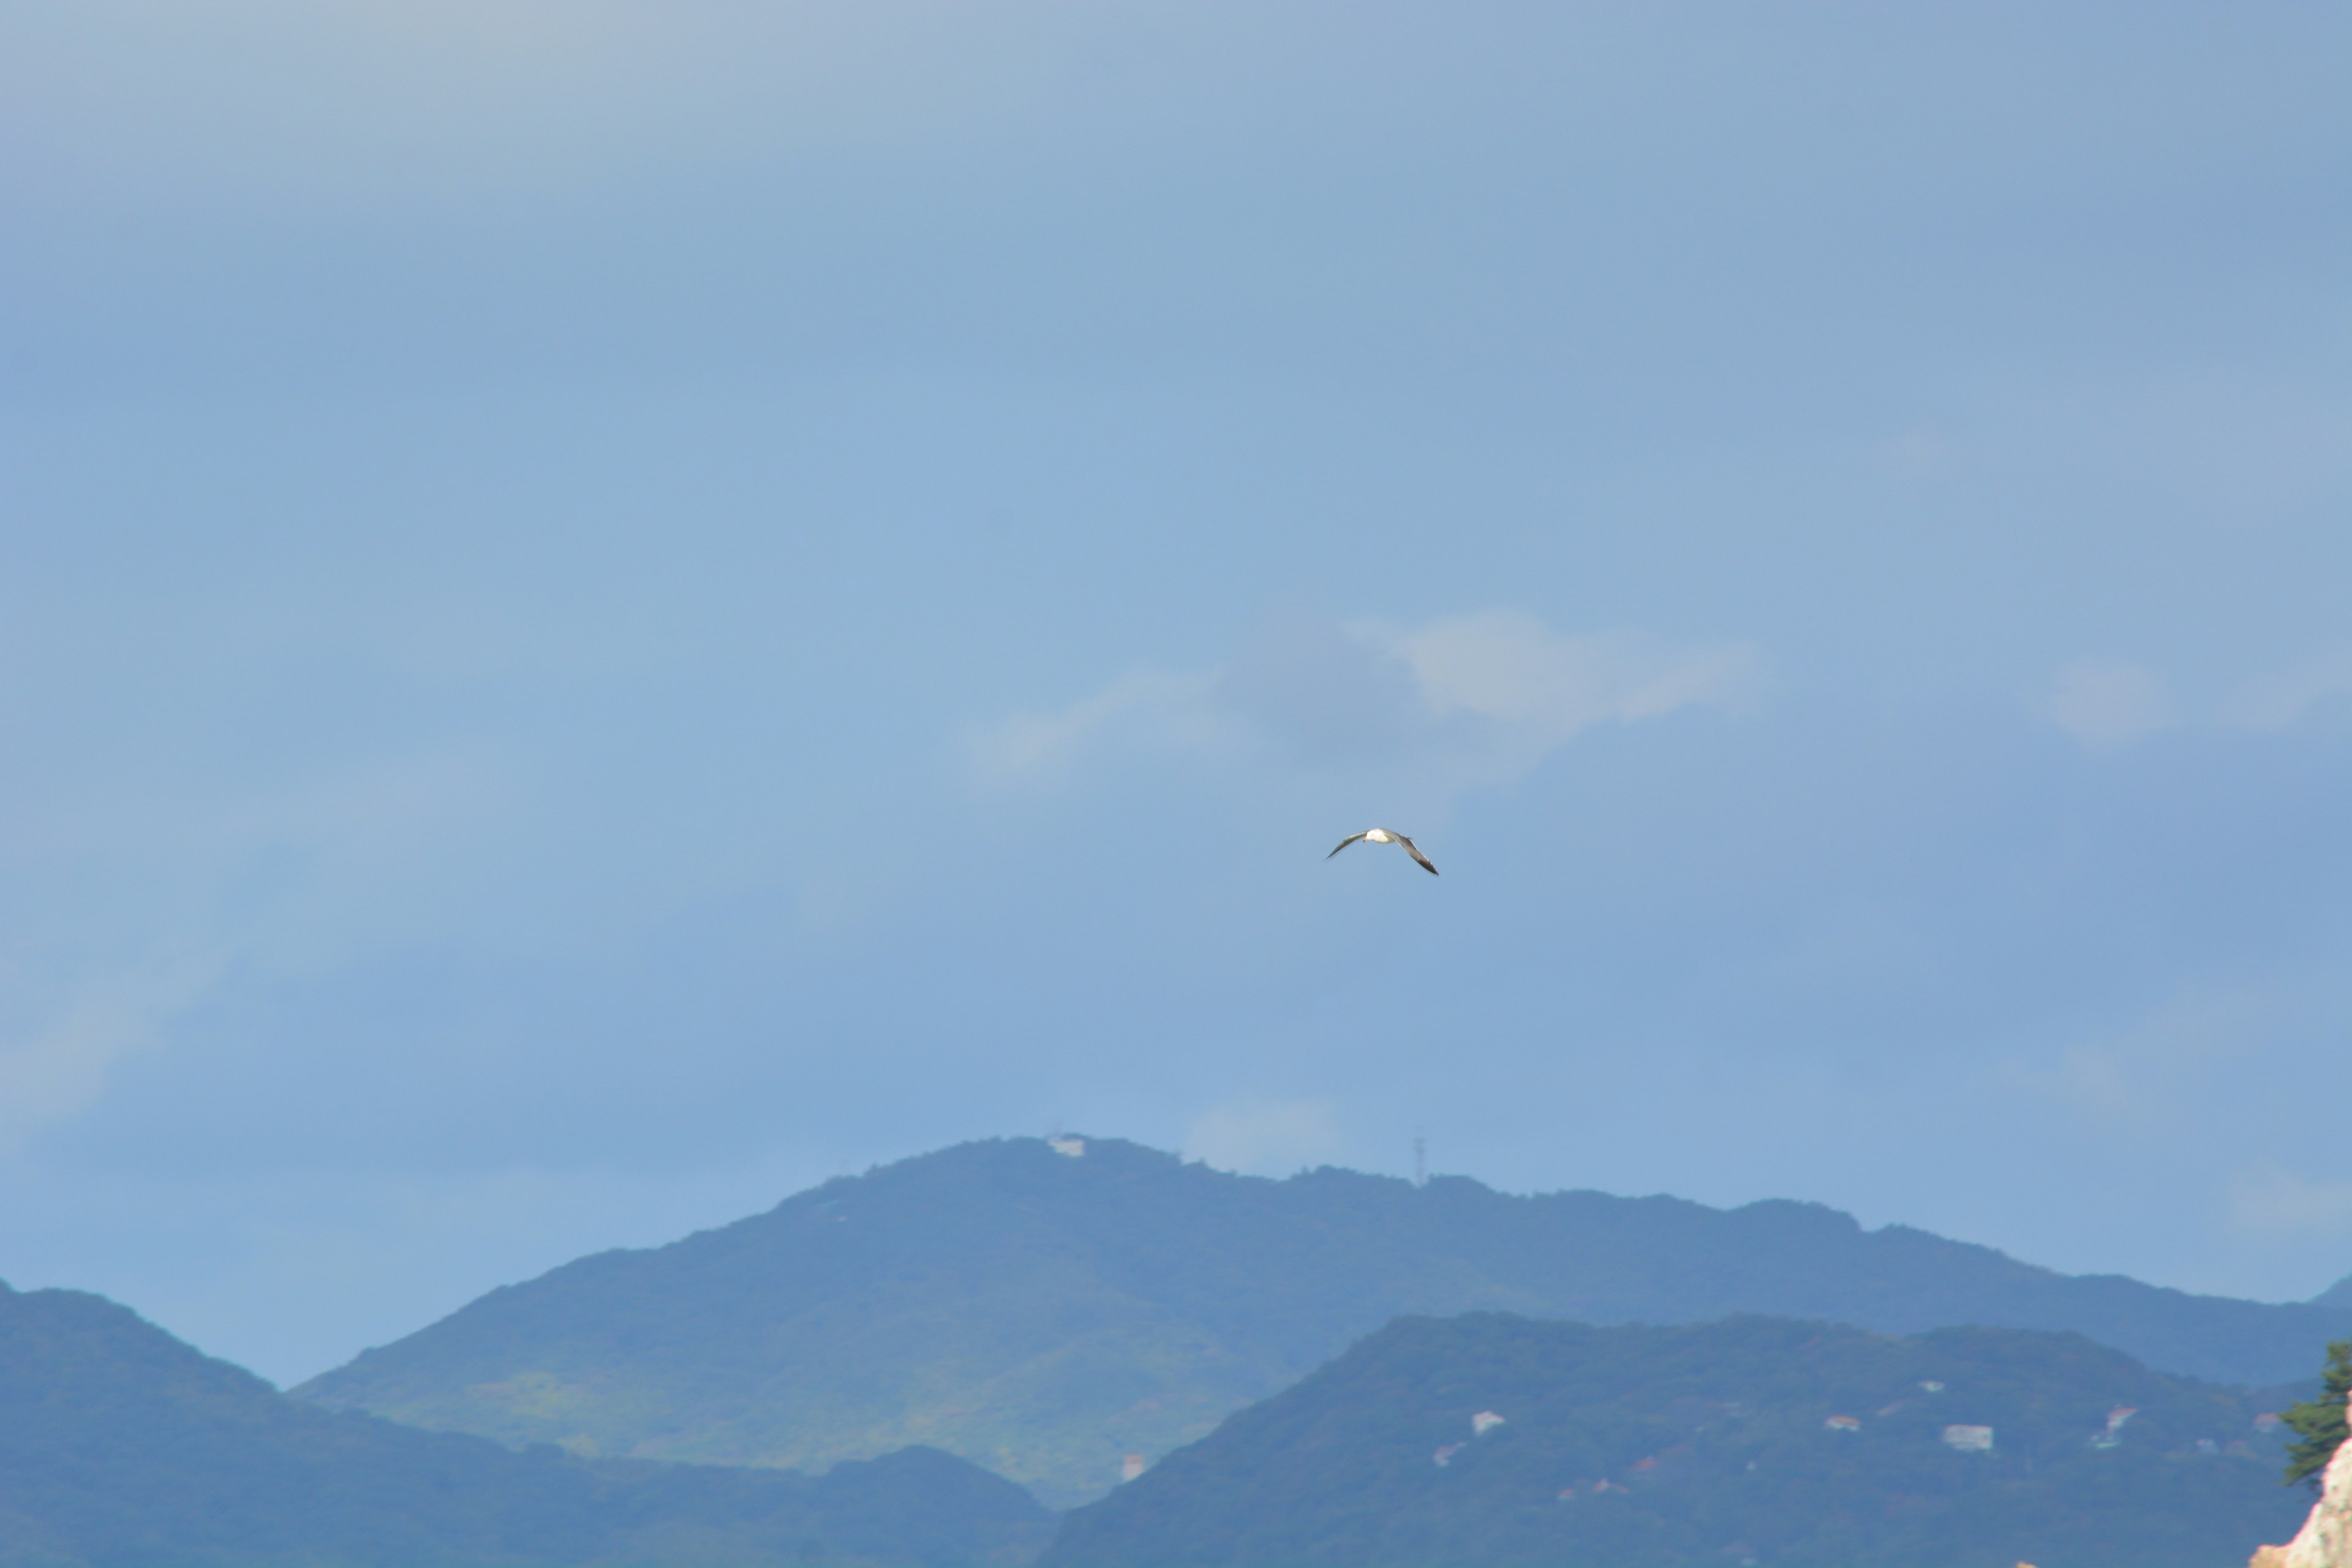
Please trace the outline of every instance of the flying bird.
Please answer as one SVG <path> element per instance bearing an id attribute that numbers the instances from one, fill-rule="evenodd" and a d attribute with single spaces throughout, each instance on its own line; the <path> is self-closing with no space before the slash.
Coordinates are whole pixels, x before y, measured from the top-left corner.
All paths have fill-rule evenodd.
<path id="1" fill-rule="evenodd" d="M 1396 844 L 1402 846 L 1415 862 L 1433 875 L 1438 875 L 1437 868 L 1408 837 L 1377 827 L 1350 836 L 1342 841 L 1326 858 L 1336 856 L 1339 851 L 1360 840 L 1379 844 Z"/>

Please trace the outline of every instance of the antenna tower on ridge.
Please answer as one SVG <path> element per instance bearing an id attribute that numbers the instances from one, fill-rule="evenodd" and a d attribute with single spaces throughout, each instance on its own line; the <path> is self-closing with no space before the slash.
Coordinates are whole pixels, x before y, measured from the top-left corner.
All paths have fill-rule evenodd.
<path id="1" fill-rule="evenodd" d="M 1413 1142 L 1413 1184 L 1417 1188 L 1425 1184 L 1427 1178 L 1426 1149 L 1424 1136 L 1416 1133 Z"/>

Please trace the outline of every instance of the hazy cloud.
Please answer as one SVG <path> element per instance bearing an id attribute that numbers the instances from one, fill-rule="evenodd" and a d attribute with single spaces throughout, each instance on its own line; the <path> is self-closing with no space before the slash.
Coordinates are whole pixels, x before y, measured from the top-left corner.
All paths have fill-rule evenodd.
<path id="1" fill-rule="evenodd" d="M 199 10 L 135 0 L 106 28 L 66 17 L 16 19 L 1 76 L 16 121 L 34 128 L 12 179 L 59 188 L 77 182 L 121 195 L 352 202 L 355 187 L 375 201 L 447 204 L 525 191 L 602 186 L 733 154 L 748 138 L 773 156 L 990 133 L 1035 119 L 1038 100 L 1080 78 L 1102 23 L 1045 30 L 1014 16 L 929 1 L 868 9 L 791 3 L 754 7 L 652 8 L 604 0 L 487 7 L 430 0 L 320 9 L 275 0 Z"/>
<path id="2" fill-rule="evenodd" d="M 2042 1092 L 2083 1108 L 2105 1123 L 2147 1129 L 2166 1125 L 2196 1108 L 2200 1085 L 2216 1071 L 2239 1069 L 2245 1058 L 2265 1048 L 2306 1010 L 2294 999 L 2261 986 L 2222 991 L 2182 991 L 2154 1008 L 2128 1028 L 2066 1047 L 2050 1073 L 2028 1075 L 2028 1081 Z"/>
<path id="3" fill-rule="evenodd" d="M 2231 1222 L 2238 1231 L 2261 1235 L 2313 1236 L 2333 1234 L 2352 1228 L 2352 1181 L 2308 1181 L 2275 1163 L 2267 1161 L 2232 1180 L 2230 1199 Z"/>
<path id="4" fill-rule="evenodd" d="M 1053 770 L 1067 763 L 1087 737 L 1123 723 L 1132 731 L 1160 742 L 1193 742 L 1208 740 L 1213 717 L 1203 704 L 1208 684 L 1200 679 L 1147 671 L 1129 675 L 1100 691 L 1060 710 L 1026 712 L 974 731 L 969 739 L 975 761 L 984 776 L 1000 779 Z"/>
<path id="5" fill-rule="evenodd" d="M 2315 708 L 2333 699 L 2352 696 L 2352 642 L 2323 651 L 2294 667 L 2247 682 L 2234 693 L 2221 712 L 2225 721 L 2261 731 L 2279 731 L 2295 724 Z"/>
<path id="6" fill-rule="evenodd" d="M 2218 704 L 2198 704 L 2185 710 L 2173 703 L 2160 678 L 2144 667 L 2120 660 L 2081 658 L 2059 668 L 2042 704 L 2044 713 L 2062 729 L 2088 745 L 2104 748 L 2126 744 L 2153 732 L 2185 724 L 2222 725 L 2271 732 L 2291 728 L 2332 701 L 2352 697 L 2352 643 L 2325 648 L 2298 663 L 2246 680 Z"/>
<path id="7" fill-rule="evenodd" d="M 1219 1169 L 1252 1174 L 1283 1175 L 1334 1159 L 1341 1147 L 1331 1105 L 1318 1101 L 1274 1102 L 1246 1099 L 1214 1107 L 1192 1121 L 1185 1140 L 1185 1154 Z"/>
<path id="8" fill-rule="evenodd" d="M 2174 724 L 2178 721 L 2157 677 L 2141 667 L 2119 661 L 2080 659 L 2064 666 L 2057 674 L 2046 703 L 2046 712 L 2058 726 L 2086 744 L 2102 747 L 2120 745 Z"/>
<path id="9" fill-rule="evenodd" d="M 161 964 L 88 989 L 44 1026 L 19 1039 L 0 1043 L 0 1150 L 11 1149 L 40 1127 L 79 1112 L 103 1094 L 109 1070 L 120 1058 L 152 1043 L 169 1016 L 192 1003 L 218 970 L 215 963 L 185 961 Z"/>
<path id="10" fill-rule="evenodd" d="M 1753 697 L 1762 660 L 1753 645 L 1737 642 L 1677 647 L 1631 632 L 1564 637 L 1524 612 L 1492 610 L 1400 629 L 1379 622 L 1299 621 L 1265 627 L 1220 668 L 1204 676 L 1135 673 L 1062 709 L 1017 715 L 974 732 L 971 751 L 984 776 L 1000 779 L 1045 771 L 1068 761 L 1089 742 L 1120 734 L 1134 742 L 1205 751 L 1269 750 L 1296 765 L 1402 767 L 1448 787 L 1517 777 L 1592 724 L 1653 719 L 1690 706 L 1736 706 Z"/>

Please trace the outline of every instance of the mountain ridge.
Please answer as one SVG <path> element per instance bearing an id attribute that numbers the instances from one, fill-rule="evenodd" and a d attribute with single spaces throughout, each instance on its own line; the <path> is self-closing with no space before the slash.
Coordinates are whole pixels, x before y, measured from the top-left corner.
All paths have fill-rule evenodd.
<path id="1" fill-rule="evenodd" d="M 1975 1568 L 2014 1562 L 2063 1563 L 2076 1568 L 2198 1568 L 2235 1561 L 2301 1514 L 2302 1501 L 2277 1486 L 2279 1443 L 2243 1393 L 2152 1371 L 2076 1334 L 1950 1328 L 1906 1337 L 1752 1315 L 1670 1328 L 1585 1325 L 1471 1313 L 1449 1320 L 1401 1318 L 1285 1392 L 1250 1407 L 1110 1495 L 1066 1516 L 1040 1568 L 1685 1568 L 1739 1563 L 1786 1568 Z"/>
<path id="2" fill-rule="evenodd" d="M 1282 1180 L 1234 1175 L 1118 1140 L 1015 1140 L 971 1142 L 824 1183 L 755 1215 L 651 1249 L 600 1252 L 485 1295 L 444 1320 L 296 1388 L 297 1396 L 518 1443 L 551 1440 L 580 1452 L 803 1468 L 915 1443 L 932 1443 L 1031 1487 L 1055 1507 L 1085 1502 L 1116 1481 L 1123 1454 L 1154 1457 L 1205 1435 L 1225 1415 L 1288 1384 L 1396 1315 L 1491 1310 L 1599 1323 L 1695 1321 L 1750 1310 L 1906 1333 L 1956 1323 L 2075 1331 L 2166 1369 L 2237 1384 L 2274 1384 L 2308 1377 L 2328 1337 L 2352 1331 L 2352 1309 L 2193 1296 L 2116 1276 L 2070 1277 L 1907 1226 L 1869 1230 L 1828 1206 L 1774 1199 L 1725 1211 L 1679 1199 L 1573 1192 L 1515 1196 L 1458 1176 L 1412 1183 L 1326 1167 Z"/>
<path id="3" fill-rule="evenodd" d="M 1052 1517 L 1012 1484 L 939 1451 L 908 1450 L 814 1476 L 582 1458 L 543 1447 L 522 1454 L 474 1436 L 408 1429 L 369 1415 L 325 1410 L 288 1397 L 246 1369 L 202 1354 L 118 1303 L 78 1290 L 16 1291 L 0 1283 L 0 1563 L 76 1568 L 527 1568 L 660 1561 L 673 1568 L 1017 1568 L 1045 1544 Z"/>

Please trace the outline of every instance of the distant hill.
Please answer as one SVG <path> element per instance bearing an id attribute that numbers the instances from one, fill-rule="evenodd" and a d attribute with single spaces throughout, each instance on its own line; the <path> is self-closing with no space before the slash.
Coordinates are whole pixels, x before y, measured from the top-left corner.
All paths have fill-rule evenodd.
<path id="1" fill-rule="evenodd" d="M 2328 1338 L 2352 1331 L 2352 1306 L 2269 1305 L 2189 1295 L 2116 1277 L 2072 1278 L 1899 1226 L 1865 1233 L 1849 1216 L 1818 1205 L 1767 1201 L 1727 1213 L 1680 1200 L 1573 1193 L 1513 1197 L 1456 1177 L 1423 1185 L 1328 1168 L 1280 1182 L 1225 1174 L 1124 1142 L 1090 1141 L 1072 1158 L 1038 1139 L 971 1143 L 825 1184 L 765 1214 L 654 1250 L 604 1252 L 486 1296 L 438 1323 L 293 1391 L 326 1405 L 594 1454 L 805 1467 L 931 1443 L 1031 1486 L 1055 1507 L 1087 1501 L 1115 1482 L 1123 1454 L 1160 1455 L 1204 1435 L 1225 1415 L 1286 1385 L 1396 1315 L 1491 1309 L 1594 1322 L 1685 1322 L 1756 1310 L 1905 1332 L 1958 1323 L 2075 1331 L 2163 1368 L 2227 1382 L 2272 1384 L 2311 1378 Z"/>
<path id="2" fill-rule="evenodd" d="M 1691 1328 L 1591 1327 L 1481 1313 L 1454 1320 L 1404 1319 L 1099 1501 L 1070 1515 L 1038 1568 L 1727 1568 L 1745 1562 L 1787 1568 L 1998 1568 L 2022 1562 L 2084 1568 L 2214 1568 L 2294 1532 L 2309 1500 L 2279 1486 L 2278 1443 L 2255 1432 L 2251 1405 L 2235 1392 L 2158 1373 L 2074 1335 L 1958 1328 L 1903 1339 L 1780 1319 L 1744 1317 Z"/>
<path id="3" fill-rule="evenodd" d="M 16 1292 L 0 1284 L 0 1563 L 63 1568 L 522 1568 L 658 1562 L 669 1568 L 996 1568 L 1025 1563 L 1051 1533 L 1052 1516 L 1015 1486 L 937 1450 L 910 1450 L 813 1478 L 784 1472 L 577 1459 L 546 1447 L 521 1454 L 478 1437 L 417 1431 L 367 1415 L 331 1413 L 289 1399 L 243 1370 L 205 1357 L 114 1303 L 76 1291 Z"/>

